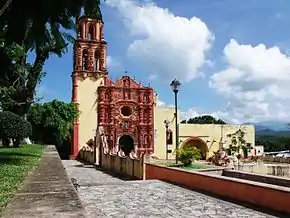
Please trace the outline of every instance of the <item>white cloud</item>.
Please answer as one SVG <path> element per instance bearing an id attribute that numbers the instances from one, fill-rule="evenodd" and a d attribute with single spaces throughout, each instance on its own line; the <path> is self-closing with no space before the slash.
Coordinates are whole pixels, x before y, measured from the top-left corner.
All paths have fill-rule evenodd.
<path id="1" fill-rule="evenodd" d="M 111 56 L 107 56 L 106 63 L 107 63 L 107 67 L 109 71 L 120 70 L 122 69 L 122 63 L 117 59 Z"/>
<path id="2" fill-rule="evenodd" d="M 156 80 L 158 77 L 158 75 L 153 73 L 151 74 L 150 74 L 148 78 L 150 82 L 151 81 Z"/>
<path id="3" fill-rule="evenodd" d="M 160 106 L 166 106 L 165 102 L 161 101 L 162 100 L 157 100 L 157 105 Z"/>
<path id="4" fill-rule="evenodd" d="M 171 79 L 174 77 L 184 81 L 189 81 L 201 75 L 199 69 L 205 62 L 205 52 L 209 49 L 214 38 L 204 22 L 197 17 L 193 17 L 189 19 L 184 17 L 176 16 L 167 9 L 159 7 L 150 1 L 146 2 L 141 5 L 132 0 L 106 0 L 107 5 L 116 8 L 120 12 L 123 17 L 125 26 L 129 31 L 132 36 L 137 38 L 130 44 L 128 51 L 128 55 L 132 58 L 139 61 L 147 67 L 152 67 L 161 76 Z"/>
<path id="5" fill-rule="evenodd" d="M 232 102 L 232 106 L 229 109 L 234 116 L 245 121 L 250 121 L 277 120 L 284 121 L 290 118 L 290 114 L 285 112 L 290 110 L 290 95 L 288 94 L 290 91 L 290 57 L 282 53 L 278 47 L 266 47 L 263 43 L 256 46 L 239 44 L 236 40 L 232 40 L 224 47 L 224 55 L 228 65 L 227 68 L 211 76 L 210 87 L 214 88 L 219 94 L 228 98 Z"/>

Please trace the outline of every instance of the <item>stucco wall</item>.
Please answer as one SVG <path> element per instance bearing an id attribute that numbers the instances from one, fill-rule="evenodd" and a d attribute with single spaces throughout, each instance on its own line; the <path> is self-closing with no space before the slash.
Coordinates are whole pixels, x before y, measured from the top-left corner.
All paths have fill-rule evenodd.
<path id="1" fill-rule="evenodd" d="M 83 146 L 85 146 L 87 141 L 90 139 L 94 139 L 95 133 L 97 126 L 97 101 L 98 97 L 97 93 L 97 89 L 103 81 L 105 79 L 101 78 L 88 77 L 84 79 L 78 77 L 78 98 L 80 114 L 79 119 L 79 145 L 78 149 L 80 150 Z M 98 158 L 98 153 L 97 156 Z"/>
<path id="2" fill-rule="evenodd" d="M 227 124 L 223 125 L 215 124 L 179 124 L 179 136 L 181 141 L 185 141 L 187 139 L 191 137 L 198 137 L 202 139 L 207 145 L 209 152 L 209 157 L 214 153 L 212 152 L 219 150 L 221 139 L 224 143 L 224 147 L 227 148 L 231 142 L 231 138 L 227 136 L 236 132 L 241 128 L 245 133 L 245 137 L 246 143 L 250 143 L 253 147 L 255 144 L 255 130 L 254 125 L 231 125 Z"/>
<path id="3" fill-rule="evenodd" d="M 221 142 L 221 137 L 223 137 L 224 145 L 225 149 L 231 142 L 231 138 L 226 135 L 231 134 L 237 132 L 240 128 L 246 133 L 244 139 L 253 146 L 255 145 L 255 130 L 254 125 L 231 125 L 227 124 L 223 125 L 213 124 L 179 124 L 179 142 L 182 141 L 179 145 L 182 145 L 182 142 L 191 137 L 198 137 L 203 140 L 206 144 L 209 151 L 207 155 L 209 156 L 213 155 L 213 152 L 218 150 Z M 166 129 L 164 124 L 164 120 L 167 119 L 171 122 L 169 126 L 173 133 L 173 145 L 168 145 L 168 149 L 173 151 L 171 154 L 168 154 L 168 158 L 171 159 L 175 158 L 175 131 L 174 108 L 156 106 L 155 109 L 154 126 L 155 124 L 155 148 L 154 155 L 161 159 L 166 159 Z M 178 123 L 180 114 L 178 109 Z M 251 152 L 254 154 L 254 151 Z"/>
<path id="4" fill-rule="evenodd" d="M 173 143 L 172 145 L 168 145 L 168 149 L 173 151 L 172 152 L 168 154 L 168 158 L 171 159 L 175 158 L 175 153 L 174 155 L 175 147 L 175 121 L 174 116 L 175 110 L 174 108 L 166 107 L 157 107 L 159 106 L 155 107 L 154 116 L 155 137 L 154 148 L 154 155 L 161 159 L 165 159 L 166 157 L 166 130 L 164 122 L 164 120 L 168 119 L 171 122 L 169 126 L 169 129 L 171 129 L 173 133 Z M 179 110 L 178 113 L 178 121 L 179 123 Z"/>

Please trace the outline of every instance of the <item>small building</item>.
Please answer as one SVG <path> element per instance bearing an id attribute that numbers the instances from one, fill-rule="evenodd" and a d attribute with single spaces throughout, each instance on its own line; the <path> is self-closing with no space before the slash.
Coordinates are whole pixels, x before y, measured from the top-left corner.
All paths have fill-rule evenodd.
<path id="1" fill-rule="evenodd" d="M 255 145 L 255 155 L 258 156 L 263 156 L 264 154 L 264 146 L 262 145 Z"/>

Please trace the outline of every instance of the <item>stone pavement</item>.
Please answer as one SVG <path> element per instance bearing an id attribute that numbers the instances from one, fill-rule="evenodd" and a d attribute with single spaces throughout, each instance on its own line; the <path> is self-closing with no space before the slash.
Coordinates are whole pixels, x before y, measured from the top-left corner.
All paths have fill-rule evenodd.
<path id="1" fill-rule="evenodd" d="M 92 167 L 83 166 L 80 162 L 69 160 L 64 160 L 63 163 L 68 173 L 69 177 L 77 179 L 80 186 L 79 191 L 80 198 L 90 218 L 99 217 L 162 217 L 166 218 L 173 217 L 180 217 L 184 218 L 189 217 L 212 217 L 216 218 L 221 217 L 248 217 L 255 218 L 274 217 L 236 204 L 221 200 L 196 192 L 157 180 L 137 181 L 126 181 L 119 179 L 113 177 Z"/>
<path id="2" fill-rule="evenodd" d="M 45 150 L 39 166 L 25 179 L 23 187 L 17 193 L 4 211 L 3 218 L 26 218 L 30 217 L 43 218 L 72 218 L 74 217 L 79 218 L 86 217 L 84 208 L 78 196 L 78 195 L 70 181 L 57 152 L 54 146 L 48 146 Z"/>

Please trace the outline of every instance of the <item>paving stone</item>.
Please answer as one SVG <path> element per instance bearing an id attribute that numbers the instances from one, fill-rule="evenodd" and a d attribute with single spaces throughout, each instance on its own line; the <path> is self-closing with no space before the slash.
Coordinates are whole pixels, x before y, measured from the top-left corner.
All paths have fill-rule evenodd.
<path id="1" fill-rule="evenodd" d="M 63 163 L 68 173 L 69 177 L 76 178 L 80 186 L 78 194 L 87 212 L 89 217 L 130 217 L 134 218 L 145 217 L 198 217 L 202 218 L 209 217 L 230 217 L 234 218 L 239 217 L 264 218 L 269 217 L 275 217 L 236 204 L 225 201 L 183 188 L 157 180 L 137 181 L 125 181 L 111 176 L 99 170 L 89 167 L 80 167 L 83 165 L 79 162 L 70 160 L 68 161 L 64 160 Z"/>

